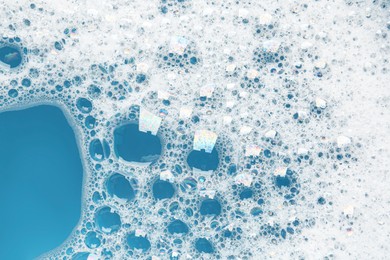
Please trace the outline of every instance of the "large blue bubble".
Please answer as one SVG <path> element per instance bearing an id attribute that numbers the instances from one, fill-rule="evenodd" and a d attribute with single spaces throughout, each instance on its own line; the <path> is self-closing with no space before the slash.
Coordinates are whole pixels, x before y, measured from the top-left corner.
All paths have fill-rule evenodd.
<path id="1" fill-rule="evenodd" d="M 160 157 L 162 150 L 160 138 L 149 133 L 145 133 L 138 130 L 138 125 L 134 124 L 126 124 L 116 128 L 114 132 L 114 147 L 116 156 L 128 162 L 149 163 L 156 161 Z"/>
<path id="2" fill-rule="evenodd" d="M 187 162 L 190 167 L 199 169 L 203 171 L 216 170 L 218 166 L 219 162 L 218 152 L 217 152 L 215 148 L 214 148 L 211 153 L 208 153 L 204 151 L 197 151 L 195 150 L 191 152 L 187 158 Z"/>
<path id="3" fill-rule="evenodd" d="M 130 200 L 134 199 L 135 195 L 135 192 L 128 179 L 124 176 L 118 173 L 115 173 L 108 178 L 106 182 L 106 187 L 108 192 L 111 196 L 115 196 L 121 199 Z"/>
<path id="4" fill-rule="evenodd" d="M 107 234 L 111 234 L 116 232 L 120 229 L 121 225 L 121 221 L 120 216 L 109 207 L 105 206 L 99 209 L 98 209 L 96 213 L 95 214 L 95 222 L 100 231 Z"/>
<path id="5" fill-rule="evenodd" d="M 201 215 L 220 215 L 221 211 L 221 205 L 219 201 L 215 199 L 205 199 L 201 202 L 200 211 Z"/>
<path id="6" fill-rule="evenodd" d="M 180 220 L 176 219 L 177 220 L 173 220 L 168 226 L 168 231 L 172 234 L 176 234 L 174 233 L 181 234 L 187 234 L 189 230 L 187 224 Z"/>
<path id="7" fill-rule="evenodd" d="M 135 232 L 131 232 L 127 237 L 127 242 L 128 246 L 132 249 L 138 249 L 143 251 L 141 252 L 145 252 L 149 250 L 151 246 L 151 244 L 149 240 L 145 237 L 141 236 L 136 236 Z"/>
<path id="8" fill-rule="evenodd" d="M 79 111 L 83 113 L 87 114 L 91 112 L 93 107 L 91 101 L 85 98 L 78 98 L 76 102 L 76 105 Z"/>
<path id="9" fill-rule="evenodd" d="M 1 46 L 0 49 L 0 62 L 11 68 L 15 68 L 21 65 L 23 59 L 22 58 L 22 54 L 19 49 L 18 47 L 12 46 Z"/>
<path id="10" fill-rule="evenodd" d="M 152 189 L 154 198 L 159 199 L 165 199 L 173 197 L 174 193 L 175 193 L 175 189 L 172 183 L 162 180 L 158 180 L 154 182 Z"/>
<path id="11" fill-rule="evenodd" d="M 210 241 L 205 238 L 198 238 L 195 242 L 195 247 L 198 252 L 207 253 L 213 253 L 214 251 L 214 249 Z"/>

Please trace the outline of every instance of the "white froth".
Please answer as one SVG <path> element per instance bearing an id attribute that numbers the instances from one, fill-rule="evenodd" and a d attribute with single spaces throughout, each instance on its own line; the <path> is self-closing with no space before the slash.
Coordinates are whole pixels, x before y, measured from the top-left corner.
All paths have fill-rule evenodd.
<path id="1" fill-rule="evenodd" d="M 49 259 L 71 259 L 74 254 L 66 252 L 91 252 L 87 259 L 168 259 L 173 256 L 188 259 L 344 259 L 387 259 L 389 253 L 390 219 L 389 215 L 390 121 L 390 46 L 389 3 L 385 1 L 228 1 L 140 1 L 34 1 L 16 1 L 3 1 L 0 8 L 0 27 L 4 43 L 16 36 L 21 39 L 20 45 L 28 50 L 22 66 L 12 70 L 0 64 L 0 111 L 23 105 L 49 101 L 63 105 L 73 117 L 80 134 L 82 155 L 86 165 L 82 220 L 70 238 L 60 247 L 44 256 Z M 149 166 L 128 163 L 115 157 L 112 134 L 116 126 L 139 119 L 139 130 L 160 136 L 163 141 L 163 153 L 157 162 Z M 84 246 L 85 230 L 94 230 L 93 217 L 95 209 L 109 204 L 121 217 L 123 225 L 116 234 L 99 234 L 104 243 L 94 252 Z M 96 202 L 91 199 L 94 192 L 106 193 L 104 184 L 110 172 L 123 172 L 137 190 L 136 198 L 130 202 L 106 197 Z M 210 152 L 216 148 L 219 158 L 218 170 L 202 171 L 188 166 L 186 160 L 190 150 Z M 100 162 L 91 162 L 88 148 L 89 142 L 97 137 L 110 143 L 111 155 Z M 158 177 L 172 183 L 176 192 L 171 199 L 154 200 L 151 185 Z M 96 118 L 97 123 L 94 129 L 85 128 L 85 116 L 78 112 L 74 102 L 80 97 L 89 98 L 93 105 L 90 115 Z M 200 203 L 205 197 L 221 202 L 222 213 L 218 217 L 199 214 Z M 134 231 L 136 236 L 146 237 L 151 243 L 150 251 L 130 250 L 124 237 Z M 188 225 L 190 231 L 187 235 L 167 234 L 167 226 L 172 219 L 180 219 Z M 216 252 L 211 255 L 197 252 L 194 246 L 195 238 L 208 238 Z M 91 94 L 90 85 L 99 86 L 100 94 Z M 21 83 L 24 78 L 31 79 L 31 87 L 24 87 Z M 10 96 L 10 89 L 17 90 L 17 97 Z M 253 195 L 240 194 L 250 188 Z M 55 48 L 55 42 L 61 42 L 62 49 Z M 224 237 L 225 231 L 233 232 L 230 237 Z M 73 82 L 67 87 L 65 81 Z"/>

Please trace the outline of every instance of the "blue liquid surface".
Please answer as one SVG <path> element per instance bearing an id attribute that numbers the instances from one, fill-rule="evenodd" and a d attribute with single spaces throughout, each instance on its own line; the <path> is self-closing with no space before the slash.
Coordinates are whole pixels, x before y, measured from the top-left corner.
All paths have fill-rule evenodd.
<path id="1" fill-rule="evenodd" d="M 81 200 L 83 169 L 74 133 L 61 110 L 53 106 L 44 105 L 16 111 L 9 111 L 0 113 L 0 203 L 1 210 L 0 217 L 0 259 L 14 260 L 23 259 L 32 259 L 55 248 L 65 241 L 79 221 L 81 208 Z"/>

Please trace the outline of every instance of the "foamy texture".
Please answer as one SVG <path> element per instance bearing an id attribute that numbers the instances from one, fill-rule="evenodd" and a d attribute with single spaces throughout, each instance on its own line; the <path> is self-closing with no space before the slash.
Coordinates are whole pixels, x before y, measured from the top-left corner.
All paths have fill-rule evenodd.
<path id="1" fill-rule="evenodd" d="M 371 3 L 344 1 L 323 2 L 229 1 L 103 1 L 89 0 L 78 3 L 74 1 L 41 2 L 13 1 L 3 2 L 0 14 L 2 38 L 0 46 L 17 46 L 22 54 L 22 63 L 18 68 L 0 67 L 0 110 L 44 102 L 60 104 L 76 123 L 85 167 L 82 219 L 70 238 L 60 247 L 44 255 L 44 259 L 255 259 L 263 258 L 323 259 L 385 259 L 389 251 L 388 179 L 390 138 L 389 89 L 389 3 L 385 1 Z M 161 120 L 144 122 L 161 139 L 163 150 L 158 160 L 150 164 L 127 162 L 117 156 L 114 145 L 114 130 L 125 123 L 138 123 L 140 111 L 147 111 L 150 118 Z M 194 136 L 197 131 L 210 131 L 218 136 L 215 147 L 218 154 L 217 170 L 202 171 L 186 163 L 194 145 Z M 135 192 L 135 197 L 131 199 L 110 195 L 107 190 L 107 181 L 115 172 L 124 175 Z M 108 213 L 120 218 L 118 226 L 103 227 L 97 223 L 97 214 L 108 207 Z M 157 199 L 154 183 L 173 187 L 174 193 L 163 199 Z M 188 232 L 171 232 L 174 219 L 187 224 Z M 220 212 L 214 203 L 209 212 L 205 204 L 219 202 Z M 96 140 L 93 147 L 95 154 L 91 154 L 91 141 Z"/>

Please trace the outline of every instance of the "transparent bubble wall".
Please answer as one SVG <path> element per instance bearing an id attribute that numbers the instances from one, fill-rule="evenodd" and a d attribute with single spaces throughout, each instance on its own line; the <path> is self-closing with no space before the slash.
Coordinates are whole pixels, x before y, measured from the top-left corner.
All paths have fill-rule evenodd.
<path id="1" fill-rule="evenodd" d="M 228 1 L 162 0 L 103 1 L 99 0 L 73 1 L 3 1 L 1 5 L 0 74 L 0 110 L 46 103 L 58 105 L 66 112 L 77 134 L 85 167 L 82 218 L 70 238 L 60 247 L 44 255 L 45 259 L 370 259 L 386 259 L 389 252 L 389 146 L 390 118 L 389 63 L 390 4 L 387 0 L 363 1 L 338 0 L 334 1 Z"/>

